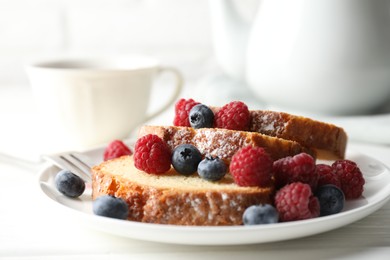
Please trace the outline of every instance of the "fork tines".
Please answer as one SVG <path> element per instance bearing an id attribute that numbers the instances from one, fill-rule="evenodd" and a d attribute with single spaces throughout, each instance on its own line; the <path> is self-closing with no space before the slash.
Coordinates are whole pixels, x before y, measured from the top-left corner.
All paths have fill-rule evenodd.
<path id="1" fill-rule="evenodd" d="M 91 166 L 82 154 L 77 153 L 73 152 L 68 152 L 66 153 L 57 154 L 51 155 L 46 155 L 42 156 L 44 160 L 48 161 L 52 163 L 62 169 L 66 169 L 71 171 L 75 174 L 84 179 L 89 181 L 91 180 L 91 176 L 90 172 Z"/>

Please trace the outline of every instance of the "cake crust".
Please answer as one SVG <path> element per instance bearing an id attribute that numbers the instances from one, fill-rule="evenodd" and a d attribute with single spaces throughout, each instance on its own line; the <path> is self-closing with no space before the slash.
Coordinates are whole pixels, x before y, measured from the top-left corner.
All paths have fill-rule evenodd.
<path id="1" fill-rule="evenodd" d="M 124 199 L 129 207 L 129 220 L 150 223 L 182 225 L 208 225 L 212 226 L 223 225 L 242 225 L 242 213 L 248 206 L 264 203 L 270 203 L 274 191 L 272 187 L 263 188 L 257 187 L 240 187 L 235 184 L 229 174 L 219 183 L 208 182 L 195 175 L 188 177 L 180 175 L 172 169 L 165 174 L 161 175 L 148 174 L 135 168 L 132 156 L 124 156 L 116 159 L 104 162 L 92 168 L 92 198 L 95 199 L 102 195 L 112 195 Z"/>
<path id="2" fill-rule="evenodd" d="M 257 132 L 272 136 L 295 141 L 306 147 L 316 150 L 317 156 L 320 159 L 341 159 L 345 158 L 345 155 L 347 143 L 347 135 L 343 128 L 327 123 L 311 119 L 306 117 L 293 115 L 282 112 L 263 110 L 251 111 L 251 126 L 250 131 Z"/>
<path id="3" fill-rule="evenodd" d="M 307 117 L 295 115 L 283 112 L 267 110 L 250 110 L 251 121 L 248 131 L 261 133 L 267 135 L 293 141 L 297 142 L 303 146 L 314 151 L 319 159 L 330 159 L 328 160 L 344 159 L 345 155 L 348 137 L 344 129 L 333 124 L 311 119 Z M 215 114 L 222 108 L 218 107 L 210 107 Z"/>

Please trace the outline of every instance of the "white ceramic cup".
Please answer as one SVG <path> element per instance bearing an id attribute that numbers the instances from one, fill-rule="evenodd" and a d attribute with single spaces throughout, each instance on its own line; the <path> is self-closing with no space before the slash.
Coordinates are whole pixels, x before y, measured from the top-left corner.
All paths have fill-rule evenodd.
<path id="1" fill-rule="evenodd" d="M 139 125 L 160 114 L 173 104 L 180 92 L 184 81 L 179 71 L 171 67 L 162 66 L 159 61 L 151 57 L 139 56 L 117 58 L 113 57 L 107 58 L 79 58 L 43 59 L 27 63 L 27 74 L 29 78 L 33 94 L 37 102 L 38 110 L 46 124 L 42 127 L 42 131 L 46 131 L 48 136 L 62 142 L 75 149 L 82 149 L 106 143 L 116 139 L 125 139 Z M 173 73 L 176 79 L 171 94 L 161 98 L 161 107 L 152 114 L 147 114 L 150 98 L 151 89 L 157 76 L 166 72 Z"/>

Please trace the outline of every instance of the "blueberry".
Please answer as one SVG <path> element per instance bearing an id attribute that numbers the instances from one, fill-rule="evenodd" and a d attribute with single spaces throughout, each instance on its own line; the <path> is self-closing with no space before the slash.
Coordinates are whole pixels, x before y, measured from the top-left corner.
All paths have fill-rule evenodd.
<path id="1" fill-rule="evenodd" d="M 194 146 L 190 144 L 181 144 L 183 145 L 179 145 L 173 150 L 172 159 L 172 164 L 176 171 L 182 174 L 187 176 L 192 174 L 197 171 L 198 164 L 202 160 L 202 156 L 198 149 Z"/>
<path id="2" fill-rule="evenodd" d="M 279 215 L 277 211 L 272 205 L 268 204 L 264 204 L 262 205 L 254 205 L 249 207 L 244 211 L 243 218 L 243 224 L 245 225 L 249 225 L 268 224 L 277 223 L 279 218 Z"/>
<path id="3" fill-rule="evenodd" d="M 341 212 L 344 206 L 345 201 L 345 197 L 343 191 L 339 188 L 336 186 L 331 184 L 327 184 L 327 185 L 320 186 L 317 190 L 315 194 L 317 197 L 319 201 L 320 205 L 320 216 L 325 216 L 335 214 Z"/>
<path id="4" fill-rule="evenodd" d="M 212 110 L 208 107 L 207 106 L 202 104 L 197 104 L 199 105 L 196 105 L 190 110 L 189 115 L 189 119 L 191 127 L 196 128 L 212 128 L 214 123 L 214 114 Z"/>
<path id="5" fill-rule="evenodd" d="M 199 176 L 203 178 L 204 179 L 211 181 L 217 181 L 223 178 L 225 175 L 227 171 L 227 167 L 223 160 L 217 157 L 216 158 L 210 157 L 206 157 L 206 158 L 202 160 L 199 164 L 197 169 Z"/>
<path id="6" fill-rule="evenodd" d="M 111 195 L 104 195 L 97 198 L 93 201 L 93 213 L 97 215 L 107 217 L 119 219 L 127 219 L 129 212 L 128 206 L 126 202 L 122 199 Z"/>
<path id="7" fill-rule="evenodd" d="M 79 197 L 84 192 L 85 188 L 85 183 L 81 178 L 70 171 L 68 170 L 62 170 L 57 173 L 57 174 L 54 181 L 56 186 L 57 190 L 63 194 L 68 197 L 75 198 Z"/>

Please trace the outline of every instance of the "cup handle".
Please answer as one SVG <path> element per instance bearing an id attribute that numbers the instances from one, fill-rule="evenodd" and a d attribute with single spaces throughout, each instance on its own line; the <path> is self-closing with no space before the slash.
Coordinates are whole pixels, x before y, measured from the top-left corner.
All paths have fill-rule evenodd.
<path id="1" fill-rule="evenodd" d="M 176 82 L 175 86 L 174 91 L 171 96 L 165 104 L 154 112 L 148 115 L 144 121 L 145 122 L 157 116 L 166 110 L 175 102 L 179 95 L 181 91 L 183 86 L 184 80 L 181 73 L 176 69 L 172 67 L 168 67 L 164 66 L 159 68 L 157 73 L 160 74 L 164 72 L 169 72 L 173 74 L 176 78 Z"/>

